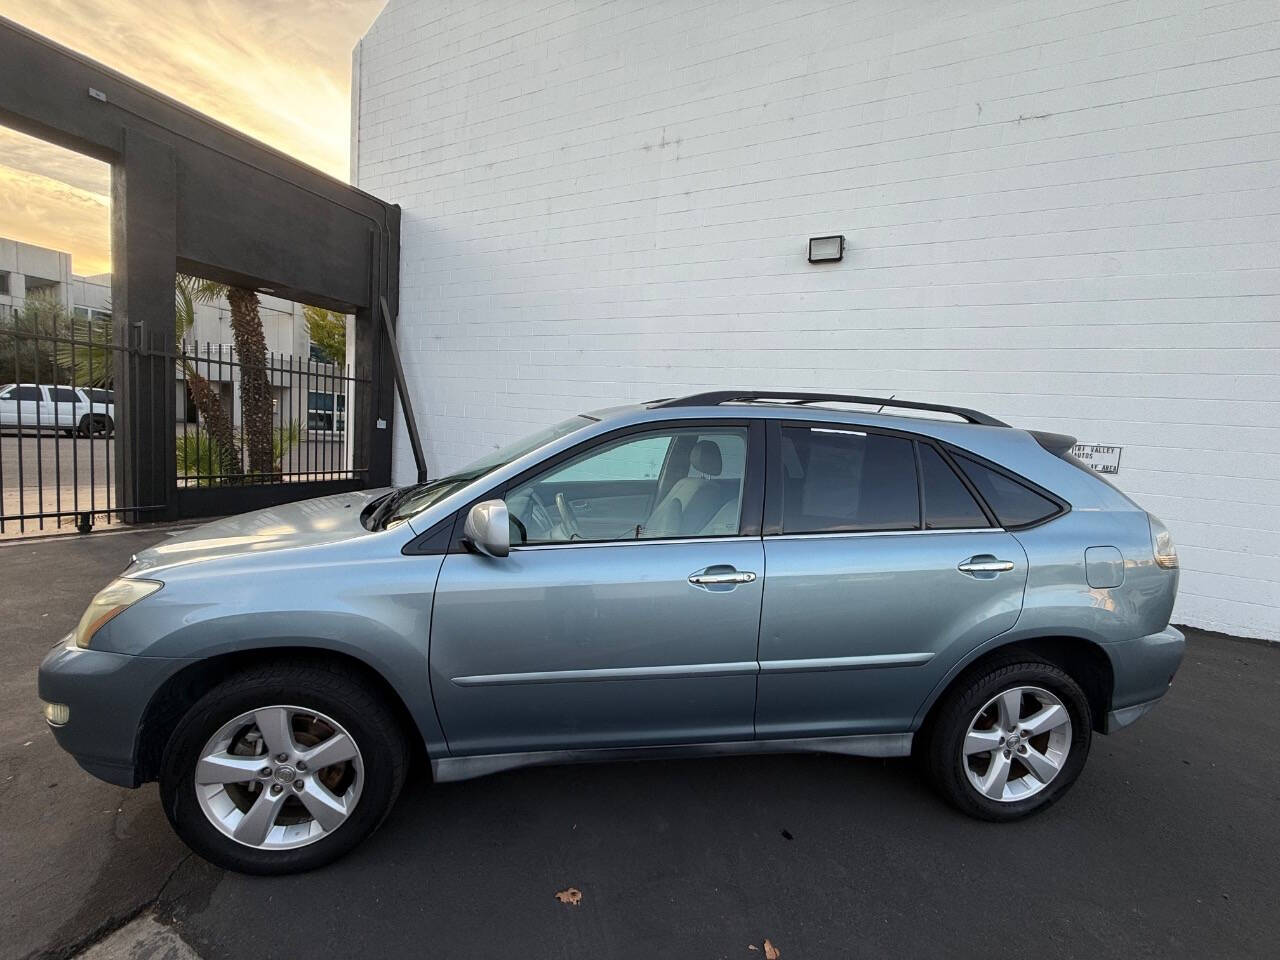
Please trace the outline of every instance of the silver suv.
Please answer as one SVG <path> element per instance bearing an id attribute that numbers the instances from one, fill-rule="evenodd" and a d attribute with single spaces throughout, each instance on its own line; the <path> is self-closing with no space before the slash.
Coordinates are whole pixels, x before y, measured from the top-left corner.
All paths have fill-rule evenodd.
<path id="1" fill-rule="evenodd" d="M 882 757 L 917 755 L 944 796 L 968 815 L 1009 821 L 1047 806 L 1067 791 L 1085 763 L 1092 735 L 1129 725 L 1164 695 L 1183 656 L 1184 637 L 1168 625 L 1178 582 L 1177 555 L 1162 523 L 1070 457 L 1071 437 L 1021 431 L 970 409 L 839 395 L 723 391 L 580 415 L 439 479 L 390 491 L 341 495 L 218 521 L 145 551 L 92 601 L 79 626 L 41 664 L 38 687 L 53 734 L 89 773 L 128 787 L 156 779 L 176 831 L 205 858 L 236 870 L 274 874 L 317 866 L 352 848 L 384 819 L 399 791 L 411 756 L 424 755 L 436 780 L 458 780 L 533 763 L 802 750 Z"/>

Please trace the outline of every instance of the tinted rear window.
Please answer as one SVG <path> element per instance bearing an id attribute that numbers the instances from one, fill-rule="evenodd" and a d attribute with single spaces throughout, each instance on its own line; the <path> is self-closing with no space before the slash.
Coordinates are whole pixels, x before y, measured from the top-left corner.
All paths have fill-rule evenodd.
<path id="1" fill-rule="evenodd" d="M 1005 528 L 1026 526 L 1046 519 L 1060 512 L 1060 506 L 1021 483 L 963 455 L 955 454 L 956 461 L 980 493 L 999 521 Z"/>
<path id="2" fill-rule="evenodd" d="M 926 529 L 958 529 L 988 527 L 989 523 L 982 509 L 956 473 L 935 449 L 923 442 L 919 447 L 923 481 Z"/>
<path id="3" fill-rule="evenodd" d="M 783 530 L 784 534 L 829 532 L 919 529 L 919 501 L 911 440 L 839 429 L 789 427 L 782 429 L 783 501 Z"/>

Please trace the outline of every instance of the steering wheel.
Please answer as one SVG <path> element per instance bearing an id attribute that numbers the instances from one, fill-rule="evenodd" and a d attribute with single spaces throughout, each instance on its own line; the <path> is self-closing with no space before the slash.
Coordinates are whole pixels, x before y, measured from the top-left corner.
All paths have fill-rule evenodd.
<path id="1" fill-rule="evenodd" d="M 557 510 L 560 516 L 562 525 L 569 540 L 582 539 L 581 533 L 576 514 L 574 512 L 563 492 L 556 492 L 554 500 Z"/>
<path id="2" fill-rule="evenodd" d="M 508 497 L 508 505 L 509 515 L 524 537 L 524 542 L 544 541 L 552 537 L 554 526 L 551 515 L 534 490 L 530 488 L 516 493 Z"/>

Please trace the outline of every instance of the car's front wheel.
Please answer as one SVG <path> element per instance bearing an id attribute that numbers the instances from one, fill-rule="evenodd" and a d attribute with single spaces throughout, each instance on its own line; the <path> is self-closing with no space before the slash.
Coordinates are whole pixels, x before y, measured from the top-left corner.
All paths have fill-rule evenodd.
<path id="1" fill-rule="evenodd" d="M 1083 767 L 1090 747 L 1092 723 L 1089 701 L 1077 682 L 1059 667 L 1030 657 L 996 662 L 970 673 L 946 694 L 939 707 L 925 747 L 930 775 L 944 796 L 965 813 L 984 819 L 1003 821 L 1021 818 L 1051 804 L 1071 786 Z"/>
<path id="2" fill-rule="evenodd" d="M 199 699 L 176 726 L 166 748 L 160 781 L 164 809 L 176 831 L 193 850 L 219 866 L 246 873 L 275 874 L 306 870 L 324 865 L 352 849 L 383 821 L 403 784 L 408 752 L 402 730 L 375 690 L 333 665 L 277 663 L 232 675 Z"/>

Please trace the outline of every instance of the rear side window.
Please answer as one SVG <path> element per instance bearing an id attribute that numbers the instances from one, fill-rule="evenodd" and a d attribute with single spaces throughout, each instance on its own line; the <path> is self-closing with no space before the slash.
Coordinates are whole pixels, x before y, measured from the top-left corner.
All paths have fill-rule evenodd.
<path id="1" fill-rule="evenodd" d="M 849 430 L 821 428 L 783 427 L 781 453 L 783 472 L 782 525 L 784 534 L 919 529 L 920 519 L 914 454 L 911 440 Z"/>
<path id="2" fill-rule="evenodd" d="M 1026 486 L 964 455 L 955 454 L 956 461 L 993 511 L 1001 525 L 1007 528 L 1015 528 L 1040 522 L 1060 512 L 1059 505 Z"/>
<path id="3" fill-rule="evenodd" d="M 67 403 L 79 403 L 80 399 L 75 390 L 70 388 L 60 387 L 50 387 L 51 398 L 54 402 Z"/>
<path id="4" fill-rule="evenodd" d="M 5 398 L 12 401 L 39 401 L 43 399 L 40 387 L 20 385 L 11 390 Z"/>
<path id="5" fill-rule="evenodd" d="M 921 442 L 919 446 L 923 485 L 926 529 L 953 529 L 980 528 L 990 526 L 986 515 L 960 478 L 932 446 Z"/>

